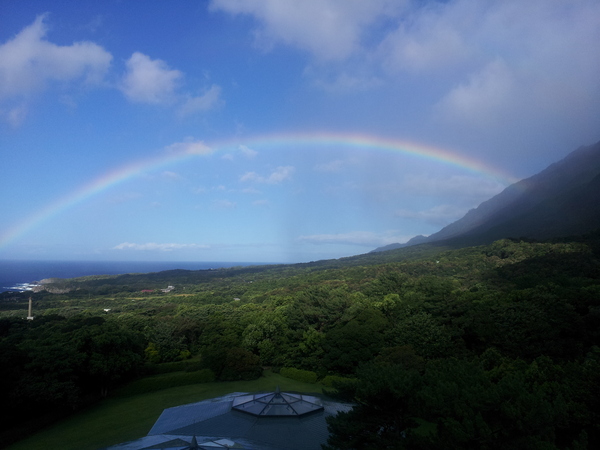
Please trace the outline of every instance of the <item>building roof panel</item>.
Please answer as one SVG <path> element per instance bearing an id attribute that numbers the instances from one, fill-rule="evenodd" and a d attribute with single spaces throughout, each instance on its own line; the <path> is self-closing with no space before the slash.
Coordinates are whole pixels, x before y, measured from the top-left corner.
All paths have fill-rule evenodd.
<path id="1" fill-rule="evenodd" d="M 180 445 L 182 441 L 189 442 L 192 437 L 198 437 L 198 448 L 213 449 L 219 448 L 220 442 L 224 440 L 234 442 L 236 446 L 230 448 L 262 450 L 319 450 L 329 437 L 325 417 L 352 409 L 352 405 L 334 402 L 314 396 L 292 393 L 282 393 L 278 390 L 273 393 L 250 394 L 246 393 L 236 393 L 213 399 L 164 410 L 146 438 L 112 447 L 111 450 L 177 449 L 190 447 L 165 447 L 165 445 Z"/>

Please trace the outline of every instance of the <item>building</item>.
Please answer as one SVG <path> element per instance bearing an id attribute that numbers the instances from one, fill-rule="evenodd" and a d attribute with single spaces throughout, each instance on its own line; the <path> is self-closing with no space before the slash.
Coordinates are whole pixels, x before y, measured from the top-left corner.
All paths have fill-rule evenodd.
<path id="1" fill-rule="evenodd" d="M 249 393 L 238 393 L 172 408 L 165 409 L 146 437 L 110 447 L 106 450 L 144 450 L 157 449 L 174 450 L 197 449 L 310 450 L 320 450 L 328 437 L 326 417 L 351 409 L 353 405 L 331 401 L 321 396 L 292 393 L 281 393 L 278 388 L 275 392 L 253 394 Z"/>

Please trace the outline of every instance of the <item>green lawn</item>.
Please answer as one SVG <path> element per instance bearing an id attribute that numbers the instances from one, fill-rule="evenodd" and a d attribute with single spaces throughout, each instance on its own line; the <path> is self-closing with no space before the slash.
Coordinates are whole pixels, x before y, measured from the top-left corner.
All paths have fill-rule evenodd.
<path id="1" fill-rule="evenodd" d="M 321 392 L 322 385 L 316 384 L 309 384 L 285 378 L 265 370 L 263 377 L 253 381 L 217 382 L 176 387 L 146 394 L 129 397 L 118 397 L 106 399 L 96 406 L 63 421 L 9 447 L 8 450 L 46 450 L 50 449 L 71 450 L 95 450 L 145 436 L 165 408 L 194 402 L 235 392 L 254 392 L 274 390 L 278 385 L 282 390 L 308 392 Z"/>

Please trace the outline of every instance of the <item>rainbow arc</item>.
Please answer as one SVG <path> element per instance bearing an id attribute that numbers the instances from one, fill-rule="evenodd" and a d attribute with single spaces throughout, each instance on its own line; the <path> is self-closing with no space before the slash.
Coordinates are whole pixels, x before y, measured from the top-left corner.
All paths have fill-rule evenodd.
<path id="1" fill-rule="evenodd" d="M 168 147 L 164 154 L 152 158 L 139 160 L 114 169 L 106 173 L 51 203 L 15 225 L 0 236 L 0 250 L 46 221 L 66 210 L 98 194 L 123 182 L 167 165 L 176 164 L 192 158 L 206 157 L 211 154 L 235 149 L 242 145 L 252 148 L 264 148 L 275 147 L 283 149 L 295 146 L 315 147 L 319 146 L 344 147 L 368 151 L 382 151 L 413 156 L 457 167 L 498 181 L 506 185 L 519 181 L 509 175 L 487 166 L 479 161 L 445 149 L 408 141 L 384 138 L 365 134 L 325 132 L 327 133 L 300 133 L 272 134 L 247 138 L 231 139 L 207 145 L 199 142 L 179 143 Z"/>

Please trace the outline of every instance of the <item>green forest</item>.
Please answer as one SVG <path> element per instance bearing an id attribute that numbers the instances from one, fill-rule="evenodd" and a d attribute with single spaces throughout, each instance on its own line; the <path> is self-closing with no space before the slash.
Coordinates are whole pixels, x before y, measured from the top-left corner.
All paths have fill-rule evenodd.
<path id="1" fill-rule="evenodd" d="M 198 271 L 177 270 L 155 273 L 54 280 L 38 293 L 0 293 L 0 375 L 4 400 L 12 407 L 0 409 L 2 445 L 17 439 L 36 427 L 70 415 L 154 374 L 180 370 L 189 382 L 256 379 L 266 367 L 289 377 L 325 384 L 327 395 L 355 403 L 354 409 L 330 419 L 328 449 L 474 449 L 571 449 L 600 448 L 600 232 L 581 237 L 540 242 L 507 238 L 482 247 L 454 248 L 429 244 L 347 258 L 302 264 L 243 267 Z M 30 295 L 33 301 L 34 320 L 25 320 Z"/>

